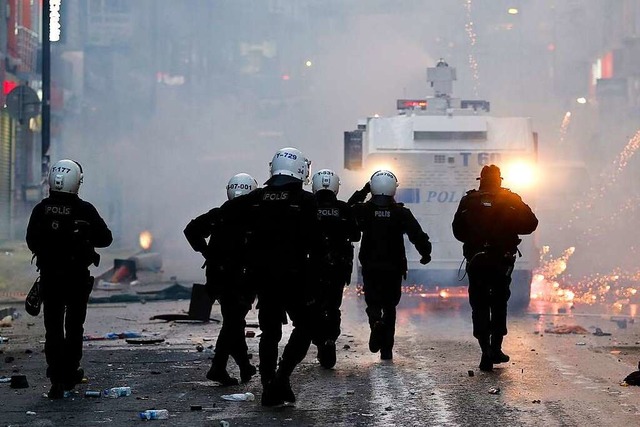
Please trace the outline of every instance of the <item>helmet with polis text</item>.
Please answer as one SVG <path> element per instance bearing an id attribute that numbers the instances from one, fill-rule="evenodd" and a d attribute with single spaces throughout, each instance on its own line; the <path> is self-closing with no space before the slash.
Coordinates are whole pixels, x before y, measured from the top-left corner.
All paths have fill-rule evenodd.
<path id="1" fill-rule="evenodd" d="M 271 177 L 279 175 L 288 176 L 301 180 L 308 185 L 311 162 L 296 148 L 287 147 L 277 151 L 270 162 L 270 173 Z"/>
<path id="2" fill-rule="evenodd" d="M 64 193 L 77 194 L 81 183 L 83 182 L 83 171 L 81 165 L 76 161 L 67 159 L 63 159 L 55 163 L 50 169 L 48 180 L 50 191 Z"/>
<path id="3" fill-rule="evenodd" d="M 226 187 L 228 200 L 232 200 L 236 197 L 247 194 L 255 190 L 258 186 L 257 181 L 250 175 L 246 173 L 240 173 L 233 176 L 229 181 Z"/>
<path id="4" fill-rule="evenodd" d="M 379 170 L 372 175 L 370 180 L 370 184 L 371 194 L 374 195 L 394 196 L 396 192 L 398 185 L 398 181 L 395 175 L 391 171 L 385 170 Z"/>
<path id="5" fill-rule="evenodd" d="M 320 190 L 329 190 L 337 195 L 339 190 L 340 182 L 339 176 L 333 171 L 329 169 L 321 169 L 313 175 L 312 180 L 312 188 L 313 194 Z"/>

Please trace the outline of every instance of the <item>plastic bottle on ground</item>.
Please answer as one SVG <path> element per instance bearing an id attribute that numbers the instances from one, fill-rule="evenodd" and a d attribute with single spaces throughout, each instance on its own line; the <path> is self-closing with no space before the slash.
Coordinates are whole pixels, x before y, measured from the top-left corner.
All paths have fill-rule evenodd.
<path id="1" fill-rule="evenodd" d="M 106 389 L 102 392 L 104 397 L 115 398 L 127 396 L 131 396 L 131 388 L 129 387 L 112 387 L 114 388 Z"/>
<path id="2" fill-rule="evenodd" d="M 238 393 L 226 395 L 222 395 L 221 398 L 225 400 L 232 401 L 253 401 L 255 400 L 255 396 L 254 394 L 250 392 L 245 392 L 247 393 Z"/>
<path id="3" fill-rule="evenodd" d="M 147 410 L 139 413 L 139 415 L 140 419 L 144 420 L 163 419 L 168 419 L 169 417 L 169 411 L 165 409 L 161 409 L 157 410 L 155 409 L 151 409 L 153 410 Z"/>

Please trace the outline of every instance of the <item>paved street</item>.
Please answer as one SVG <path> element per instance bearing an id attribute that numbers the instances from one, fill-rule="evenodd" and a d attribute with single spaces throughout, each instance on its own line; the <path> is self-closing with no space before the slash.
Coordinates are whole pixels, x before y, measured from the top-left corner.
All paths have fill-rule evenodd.
<path id="1" fill-rule="evenodd" d="M 90 382 L 78 387 L 78 394 L 60 401 L 50 401 L 42 396 L 49 388 L 44 373 L 42 318 L 18 317 L 11 328 L 0 328 L 0 334 L 10 340 L 0 345 L 4 362 L 0 366 L 0 375 L 26 374 L 30 388 L 14 390 L 0 383 L 1 425 L 132 425 L 138 424 L 137 413 L 147 409 L 169 409 L 169 421 L 151 421 L 159 425 L 199 425 L 218 426 L 225 419 L 231 426 L 252 425 L 374 425 L 379 426 L 402 425 L 543 425 L 547 426 L 598 425 L 634 425 L 638 416 L 638 387 L 622 387 L 618 383 L 635 368 L 640 355 L 635 322 L 622 329 L 607 316 L 575 310 L 568 315 L 513 317 L 504 348 L 513 361 L 498 367 L 494 373 L 481 373 L 477 368 L 479 350 L 471 337 L 470 314 L 465 304 L 428 303 L 418 297 L 405 297 L 398 320 L 397 343 L 393 362 L 382 362 L 368 351 L 363 299 L 350 293 L 345 299 L 343 333 L 338 344 L 338 362 L 334 370 L 323 370 L 317 363 L 313 346 L 304 363 L 295 371 L 291 381 L 298 400 L 296 407 L 262 408 L 259 402 L 261 389 L 258 377 L 245 385 L 223 389 L 204 379 L 219 324 L 210 324 L 148 320 L 155 314 L 183 313 L 188 307 L 188 301 L 123 304 L 91 304 L 85 334 L 96 337 L 111 332 L 135 331 L 148 337 L 165 338 L 164 343 L 149 345 L 128 345 L 124 339 L 86 341 L 83 364 Z M 116 399 L 82 397 L 85 390 L 99 390 L 115 386 L 131 386 L 133 395 Z M 550 334 L 543 331 L 559 325 L 579 325 L 589 330 L 589 334 Z M 220 395 L 247 391 L 255 394 L 256 402 L 227 402 Z M 247 339 L 256 364 L 259 337 Z M 594 327 L 613 333 L 609 336 L 593 336 Z M 248 322 L 255 323 L 255 312 L 249 313 Z M 498 394 L 488 393 L 493 386 L 501 389 Z M 202 410 L 192 411 L 190 405 L 202 405 Z M 539 307 L 555 313 L 556 307 Z M 212 316 L 219 317 L 217 304 Z"/>

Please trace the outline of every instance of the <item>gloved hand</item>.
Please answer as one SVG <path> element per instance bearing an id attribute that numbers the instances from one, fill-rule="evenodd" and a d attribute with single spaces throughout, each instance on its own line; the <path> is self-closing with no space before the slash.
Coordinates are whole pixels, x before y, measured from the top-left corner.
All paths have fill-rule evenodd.
<path id="1" fill-rule="evenodd" d="M 429 255 L 424 255 L 426 256 L 422 256 L 422 257 L 419 262 L 420 262 L 420 264 L 424 265 L 428 264 L 431 260 L 431 256 Z"/>
<path id="2" fill-rule="evenodd" d="M 371 189 L 370 186 L 370 182 L 368 182 L 363 186 L 364 187 L 360 190 L 366 193 L 370 193 Z"/>

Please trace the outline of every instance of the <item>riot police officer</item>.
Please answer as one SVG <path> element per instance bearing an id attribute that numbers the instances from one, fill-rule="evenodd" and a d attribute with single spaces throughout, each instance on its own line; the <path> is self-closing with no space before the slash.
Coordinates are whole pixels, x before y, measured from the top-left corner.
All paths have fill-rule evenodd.
<path id="1" fill-rule="evenodd" d="M 242 383 L 248 382 L 256 372 L 256 368 L 250 363 L 245 336 L 246 316 L 256 298 L 255 284 L 248 261 L 248 251 L 247 246 L 250 235 L 249 221 L 246 217 L 248 211 L 241 201 L 241 196 L 256 190 L 258 186 L 256 180 L 246 173 L 240 173 L 231 178 L 226 186 L 228 201 L 218 208 L 214 208 L 190 221 L 184 230 L 185 236 L 194 250 L 203 254 L 206 261 L 206 289 L 213 301 L 219 300 L 222 314 L 222 326 L 217 340 L 211 367 L 205 376 L 210 380 L 218 382 L 225 386 L 238 385 L 238 380 L 230 376 L 227 370 L 229 355 L 234 359 L 240 370 L 240 379 Z"/>
<path id="2" fill-rule="evenodd" d="M 48 179 L 50 194 L 33 208 L 27 228 L 26 241 L 29 248 L 34 254 L 40 274 L 40 290 L 43 303 L 45 334 L 45 354 L 51 386 L 48 397 L 52 399 L 62 398 L 65 392 L 73 389 L 84 378 L 84 371 L 80 366 L 82 355 L 83 335 L 88 299 L 93 286 L 93 280 L 88 269 L 91 264 L 98 265 L 100 256 L 95 252 L 95 247 L 108 247 L 112 241 L 111 232 L 93 205 L 81 199 L 77 194 L 83 179 L 82 167 L 76 161 L 65 159 L 57 162 L 51 167 Z"/>
<path id="3" fill-rule="evenodd" d="M 340 183 L 339 177 L 333 170 L 323 169 L 314 174 L 312 180 L 312 190 L 316 197 L 318 205 L 317 209 L 320 228 L 328 250 L 328 258 L 318 277 L 317 294 L 317 302 L 320 312 L 320 328 L 314 342 L 318 348 L 318 359 L 321 365 L 326 368 L 332 368 L 336 362 L 336 341 L 340 334 L 341 314 L 340 308 L 342 301 L 344 286 L 350 284 L 354 252 L 352 242 L 360 241 L 360 232 L 357 228 L 351 209 L 346 203 L 337 199 Z"/>
<path id="4" fill-rule="evenodd" d="M 362 233 L 362 238 L 359 259 L 362 266 L 363 288 L 371 332 L 369 342 L 369 350 L 374 353 L 380 351 L 381 360 L 391 360 L 393 355 L 396 315 L 396 307 L 401 297 L 401 283 L 408 269 L 404 243 L 405 233 L 421 255 L 420 264 L 427 264 L 431 259 L 431 244 L 427 235 L 409 209 L 396 202 L 394 198 L 398 184 L 396 176 L 388 170 L 379 170 L 372 175 L 370 181 L 360 190 L 355 192 L 347 203 L 353 206 L 358 226 Z M 367 202 L 362 203 L 370 191 L 372 196 Z"/>
<path id="5" fill-rule="evenodd" d="M 308 182 L 310 163 L 299 150 L 290 147 L 277 150 L 270 164 L 270 177 L 264 187 L 246 196 L 252 203 L 252 245 L 254 252 L 251 258 L 260 277 L 258 289 L 259 324 L 261 331 L 259 346 L 260 365 L 259 370 L 263 387 L 262 406 L 275 406 L 287 402 L 296 402 L 290 383 L 290 376 L 295 368 L 305 357 L 314 334 L 315 308 L 312 285 L 314 259 L 324 256 L 319 250 L 321 242 L 318 226 L 317 205 L 313 194 L 303 190 L 303 183 Z M 287 314 L 294 326 L 278 366 L 278 345 L 282 335 L 282 326 Z"/>
<path id="6" fill-rule="evenodd" d="M 467 262 L 466 269 L 469 279 L 469 299 L 472 310 L 473 334 L 478 341 L 482 352 L 479 368 L 483 371 L 493 371 L 493 364 L 508 362 L 510 357 L 502 352 L 503 339 L 507 332 L 507 305 L 510 293 L 511 276 L 518 252 L 519 235 L 530 234 L 537 228 L 538 220 L 528 205 L 524 203 L 519 195 L 501 187 L 502 179 L 500 169 L 494 165 L 487 165 L 481 169 L 479 190 L 469 190 L 460 201 L 452 223 L 454 236 L 463 243 L 463 254 Z"/>

